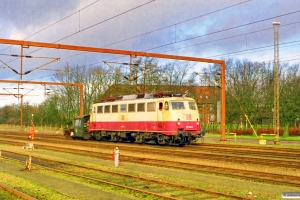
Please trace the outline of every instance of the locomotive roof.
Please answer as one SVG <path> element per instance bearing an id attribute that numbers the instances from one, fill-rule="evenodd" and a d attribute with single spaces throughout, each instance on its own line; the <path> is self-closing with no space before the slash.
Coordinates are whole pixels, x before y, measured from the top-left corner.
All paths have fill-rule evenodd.
<path id="1" fill-rule="evenodd" d="M 127 102 L 136 102 L 147 101 L 155 100 L 155 101 L 164 99 L 175 100 L 194 100 L 193 98 L 187 97 L 183 94 L 176 94 L 168 92 L 169 93 L 159 92 L 161 93 L 149 94 L 138 94 L 130 95 L 120 96 L 116 98 L 106 98 L 102 99 L 102 103 L 101 101 L 100 104 L 105 103 L 111 103 L 116 102 L 114 103 Z"/>

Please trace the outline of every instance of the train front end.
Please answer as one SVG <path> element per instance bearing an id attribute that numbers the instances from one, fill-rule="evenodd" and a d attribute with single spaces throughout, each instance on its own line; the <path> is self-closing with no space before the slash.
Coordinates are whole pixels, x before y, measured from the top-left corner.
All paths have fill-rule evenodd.
<path id="1" fill-rule="evenodd" d="M 181 144 L 190 144 L 194 141 L 196 141 L 200 134 L 201 128 L 199 117 L 199 115 L 196 103 L 194 99 L 188 98 L 184 98 L 184 100 L 178 99 L 171 100 L 170 103 L 171 120 L 173 123 L 173 130 L 177 130 L 177 134 L 180 139 Z"/>

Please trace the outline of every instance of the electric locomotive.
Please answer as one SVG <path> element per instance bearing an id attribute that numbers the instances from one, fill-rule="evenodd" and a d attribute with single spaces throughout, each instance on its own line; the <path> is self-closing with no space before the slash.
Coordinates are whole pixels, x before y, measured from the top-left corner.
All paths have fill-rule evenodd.
<path id="1" fill-rule="evenodd" d="M 182 94 L 175 94 L 171 92 L 160 92 L 153 94 L 141 94 L 127 95 L 115 98 L 103 98 L 101 103 L 96 103 L 91 106 L 90 114 L 81 119 L 86 119 L 78 122 L 83 129 L 66 132 L 68 136 L 86 139 L 113 141 L 124 141 L 141 143 L 154 143 L 164 145 L 176 145 L 183 146 L 197 140 L 200 135 L 201 129 L 197 105 L 194 99 L 187 97 Z"/>

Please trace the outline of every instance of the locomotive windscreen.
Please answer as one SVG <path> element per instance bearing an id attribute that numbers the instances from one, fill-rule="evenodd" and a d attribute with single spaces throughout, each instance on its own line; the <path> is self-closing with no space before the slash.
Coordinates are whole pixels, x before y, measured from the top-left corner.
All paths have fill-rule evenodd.
<path id="1" fill-rule="evenodd" d="M 185 109 L 184 104 L 183 102 L 171 102 L 172 109 L 174 110 L 181 109 Z"/>
<path id="2" fill-rule="evenodd" d="M 189 108 L 192 110 L 196 110 L 196 106 L 195 102 L 189 102 Z"/>

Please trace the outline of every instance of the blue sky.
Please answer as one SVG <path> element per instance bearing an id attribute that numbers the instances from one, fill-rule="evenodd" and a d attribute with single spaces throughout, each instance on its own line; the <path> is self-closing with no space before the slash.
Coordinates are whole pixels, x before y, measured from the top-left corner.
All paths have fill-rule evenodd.
<path id="1" fill-rule="evenodd" d="M 196 0 L 128 0 L 124 1 L 114 0 L 53 0 L 49 1 L 43 0 L 29 0 L 25 1 L 13 0 L 2 0 L 0 4 L 1 8 L 0 17 L 0 38 L 9 39 L 24 40 L 87 46 L 143 51 L 218 59 L 234 58 L 247 59 L 254 61 L 272 61 L 274 57 L 273 21 L 281 21 L 279 38 L 280 48 L 280 60 L 286 60 L 292 63 L 298 63 L 300 58 L 299 50 L 300 36 L 299 30 L 300 26 L 300 1 L 296 0 Z M 112 59 L 120 56 L 114 55 L 76 52 L 50 49 L 40 49 L 32 47 L 24 50 L 24 54 L 39 57 L 61 58 L 61 60 L 43 67 L 49 69 L 61 69 L 66 62 L 76 65 L 90 64 Z M 20 54 L 20 47 L 0 44 L 0 60 L 4 62 L 17 71 L 20 71 L 20 60 L 3 54 Z M 51 81 L 51 75 L 54 71 L 37 70 L 27 75 L 23 76 L 23 80 L 40 81 Z M 33 58 L 35 59 L 24 59 L 23 71 L 27 71 L 49 62 L 49 59 Z M 43 98 L 44 91 L 42 86 L 36 88 L 28 94 L 37 96 L 25 96 L 23 100 L 32 103 L 39 103 Z M 2 68 L 0 72 L 0 79 L 13 80 L 20 80 L 20 76 L 8 68 Z M 14 103 L 18 104 L 18 98 L 11 96 L 0 96 L 1 105 Z M 7 88 L 14 88 L 17 84 L 1 84 L 0 93 L 7 93 Z M 112 60 L 118 62 L 128 61 L 127 56 Z M 198 64 L 195 71 L 199 71 L 207 64 Z M 23 86 L 31 90 L 32 85 Z M 9 89 L 11 93 L 17 92 Z M 160 63 L 166 60 L 159 60 Z"/>

